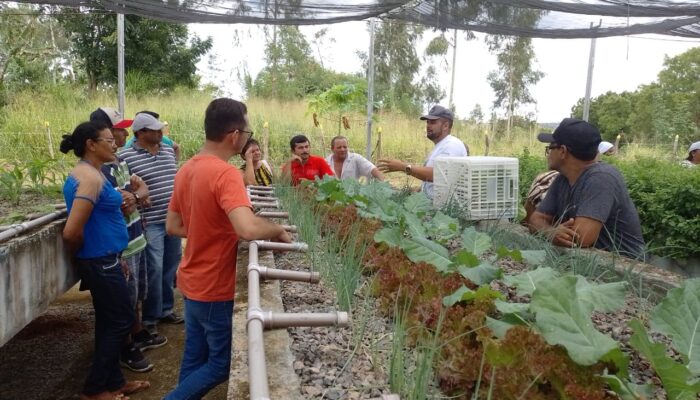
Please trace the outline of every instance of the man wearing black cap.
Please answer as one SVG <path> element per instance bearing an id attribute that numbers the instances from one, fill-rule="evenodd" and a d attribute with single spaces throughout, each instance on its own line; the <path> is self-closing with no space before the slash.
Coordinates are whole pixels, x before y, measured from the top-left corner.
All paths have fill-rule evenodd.
<path id="1" fill-rule="evenodd" d="M 548 235 L 554 244 L 567 247 L 593 247 L 609 251 L 616 251 L 625 256 L 643 259 L 645 246 L 638 215 L 619 170 L 608 164 L 595 162 L 601 137 L 597 128 L 583 120 L 565 118 L 552 134 L 541 133 L 537 139 L 548 144 L 546 152 L 549 169 L 559 171 L 560 175 L 554 180 L 547 194 L 528 221 L 531 233 L 539 232 Z"/>
<path id="2" fill-rule="evenodd" d="M 464 144 L 458 139 L 450 134 L 453 124 L 454 115 L 448 108 L 437 105 L 430 109 L 429 113 L 421 117 L 420 120 L 426 120 L 426 137 L 435 143 L 435 146 L 422 166 L 413 165 L 409 163 L 394 159 L 385 159 L 379 160 L 378 165 L 379 169 L 383 172 L 389 172 L 402 171 L 409 175 L 419 179 L 423 181 L 421 188 L 428 198 L 433 199 L 433 163 L 436 158 L 442 156 L 468 156 L 468 151 Z"/>

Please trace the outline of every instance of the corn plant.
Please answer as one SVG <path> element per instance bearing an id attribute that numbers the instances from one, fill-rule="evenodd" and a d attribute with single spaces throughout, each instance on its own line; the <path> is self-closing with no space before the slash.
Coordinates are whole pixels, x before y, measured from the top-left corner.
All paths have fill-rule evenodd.
<path id="1" fill-rule="evenodd" d="M 15 205 L 19 204 L 22 192 L 22 190 L 26 177 L 25 170 L 19 163 L 15 163 L 12 169 L 3 171 L 0 171 L 0 195 Z"/>

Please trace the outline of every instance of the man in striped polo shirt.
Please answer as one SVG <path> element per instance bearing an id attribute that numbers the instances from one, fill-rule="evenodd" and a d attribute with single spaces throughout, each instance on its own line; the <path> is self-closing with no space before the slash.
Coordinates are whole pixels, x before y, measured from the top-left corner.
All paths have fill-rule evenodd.
<path id="1" fill-rule="evenodd" d="M 132 127 L 136 140 L 132 145 L 121 150 L 117 155 L 127 163 L 130 170 L 145 182 L 150 192 L 150 207 L 143 209 L 142 216 L 146 223 L 145 231 L 147 242 L 146 252 L 147 256 L 148 283 L 147 296 L 143 305 L 143 325 L 154 334 L 157 322 L 182 323 L 183 319 L 173 312 L 174 302 L 174 283 L 176 271 L 181 258 L 181 241 L 179 237 L 167 235 L 165 229 L 165 221 L 168 205 L 173 192 L 174 177 L 177 171 L 177 165 L 175 153 L 172 147 L 161 143 L 163 123 L 151 115 L 139 112 L 134 119 Z"/>

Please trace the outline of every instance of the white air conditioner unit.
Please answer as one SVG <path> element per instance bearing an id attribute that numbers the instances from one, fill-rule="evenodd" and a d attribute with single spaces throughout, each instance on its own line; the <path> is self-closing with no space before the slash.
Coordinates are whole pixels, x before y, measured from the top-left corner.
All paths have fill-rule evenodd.
<path id="1" fill-rule="evenodd" d="M 471 220 L 477 220 L 515 218 L 518 212 L 518 195 L 519 171 L 517 158 L 501 157 L 472 156 L 468 157 L 437 157 L 433 165 L 434 205 L 438 209 L 444 206 L 457 207 Z"/>

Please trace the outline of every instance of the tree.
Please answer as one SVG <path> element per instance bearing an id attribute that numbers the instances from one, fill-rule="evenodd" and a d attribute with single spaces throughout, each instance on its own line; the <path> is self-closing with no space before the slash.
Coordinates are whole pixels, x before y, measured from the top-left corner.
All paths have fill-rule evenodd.
<path id="1" fill-rule="evenodd" d="M 481 105 L 479 104 L 475 104 L 474 108 L 472 110 L 469 115 L 469 121 L 473 123 L 478 124 L 482 122 L 484 118 L 484 116 Z"/>
<path id="2" fill-rule="evenodd" d="M 212 42 L 211 37 L 204 40 L 194 37 L 188 43 L 188 30 L 186 25 L 152 20 L 132 15 L 125 15 L 125 63 L 126 73 L 141 77 L 143 90 L 162 89 L 170 89 L 178 85 L 193 87 L 197 86 L 196 65 L 200 58 L 211 48 Z M 72 41 L 71 52 L 86 75 L 90 91 L 94 91 L 100 83 L 110 84 L 117 82 L 117 47 L 116 16 L 105 12 L 92 12 L 76 13 L 72 7 L 60 13 L 58 19 L 66 32 L 70 32 Z"/>
<path id="3" fill-rule="evenodd" d="M 624 92 L 620 94 L 610 91 L 591 100 L 591 105 L 589 115 L 589 122 L 598 127 L 604 140 L 614 141 L 615 138 L 620 131 L 629 132 L 631 131 L 630 117 L 634 101 L 634 94 L 630 92 Z M 583 104 L 584 100 L 582 97 L 572 109 L 572 116 L 576 118 L 582 118 L 583 112 Z"/>

